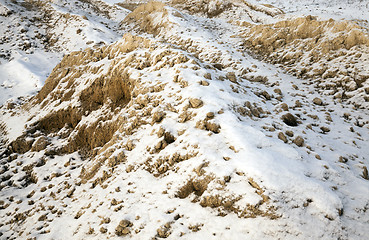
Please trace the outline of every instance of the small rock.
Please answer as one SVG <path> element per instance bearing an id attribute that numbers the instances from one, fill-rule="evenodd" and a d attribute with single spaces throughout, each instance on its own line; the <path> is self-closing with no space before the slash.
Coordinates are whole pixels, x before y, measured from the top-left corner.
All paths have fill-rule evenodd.
<path id="1" fill-rule="evenodd" d="M 210 73 L 206 73 L 205 75 L 204 73 L 204 78 L 209 80 L 213 79 L 212 78 Z"/>
<path id="2" fill-rule="evenodd" d="M 339 208 L 341 209 L 337 209 L 338 211 L 339 216 L 342 216 L 344 212 L 343 208 Z"/>
<path id="3" fill-rule="evenodd" d="M 282 93 L 281 89 L 277 88 L 273 90 L 276 94 L 282 95 Z"/>
<path id="4" fill-rule="evenodd" d="M 320 128 L 324 134 L 325 133 L 330 132 L 330 129 L 328 127 L 324 126 L 320 127 Z"/>
<path id="5" fill-rule="evenodd" d="M 228 183 L 229 181 L 230 183 L 231 177 L 231 176 L 224 176 L 224 181 Z"/>
<path id="6" fill-rule="evenodd" d="M 282 121 L 289 126 L 298 126 L 297 120 L 296 120 L 295 116 L 290 113 L 288 113 L 282 116 Z"/>
<path id="7" fill-rule="evenodd" d="M 294 136 L 294 132 L 289 130 L 288 130 L 285 132 L 287 136 L 292 137 Z"/>
<path id="8" fill-rule="evenodd" d="M 365 165 L 363 168 L 363 173 L 362 177 L 367 180 L 369 180 L 369 176 L 367 167 Z"/>
<path id="9" fill-rule="evenodd" d="M 271 97 L 269 93 L 265 91 L 261 92 L 261 95 L 267 100 L 271 100 Z"/>
<path id="10" fill-rule="evenodd" d="M 323 105 L 323 101 L 319 98 L 317 97 L 313 99 L 313 103 L 317 105 L 321 105 L 319 106 Z"/>
<path id="11" fill-rule="evenodd" d="M 200 85 L 205 86 L 209 86 L 209 82 L 204 80 L 203 79 L 200 83 Z"/>
<path id="12" fill-rule="evenodd" d="M 157 133 L 158 138 L 159 138 L 163 137 L 165 133 L 165 129 L 161 127 L 160 128 Z"/>
<path id="13" fill-rule="evenodd" d="M 298 147 L 302 147 L 304 144 L 304 140 L 301 136 L 297 136 L 293 141 L 293 143 L 295 143 Z"/>
<path id="14" fill-rule="evenodd" d="M 282 103 L 281 105 L 281 109 L 284 111 L 288 111 L 289 108 L 287 104 L 286 103 Z"/>
<path id="15" fill-rule="evenodd" d="M 134 225 L 128 220 L 122 220 L 116 228 L 115 231 L 116 235 L 121 236 L 122 236 L 126 235 L 130 233 L 130 229 L 129 228 Z"/>
<path id="16" fill-rule="evenodd" d="M 350 113 L 344 113 L 343 117 L 345 118 L 343 119 L 350 120 L 351 117 L 349 116 L 351 116 Z"/>
<path id="17" fill-rule="evenodd" d="M 349 160 L 345 157 L 341 156 L 339 158 L 339 162 L 344 163 L 345 163 Z"/>
<path id="18" fill-rule="evenodd" d="M 214 133 L 219 133 L 221 128 L 221 126 L 219 124 L 213 123 L 207 121 L 206 120 L 205 125 L 206 130 L 211 131 Z"/>
<path id="19" fill-rule="evenodd" d="M 156 112 L 153 114 L 152 121 L 153 123 L 157 123 L 161 122 L 164 117 L 165 117 L 165 113 L 163 112 Z"/>
<path id="20" fill-rule="evenodd" d="M 38 219 L 38 221 L 45 221 L 47 218 L 47 214 L 45 214 L 41 215 Z"/>
<path id="21" fill-rule="evenodd" d="M 278 137 L 278 138 L 284 142 L 285 143 L 287 143 L 288 140 L 287 139 L 283 132 L 279 132 Z"/>
<path id="22" fill-rule="evenodd" d="M 233 72 L 228 72 L 226 75 L 226 76 L 231 82 L 236 83 L 237 83 L 237 79 L 235 73 Z"/>
<path id="23" fill-rule="evenodd" d="M 134 168 L 134 166 L 132 165 L 128 165 L 126 168 L 126 172 L 128 173 L 132 171 Z"/>
<path id="24" fill-rule="evenodd" d="M 302 103 L 298 100 L 296 100 L 295 103 L 295 107 L 298 108 L 302 107 Z"/>
<path id="25" fill-rule="evenodd" d="M 212 65 L 219 70 L 221 70 L 225 67 L 223 65 L 219 63 L 216 63 Z"/>
<path id="26" fill-rule="evenodd" d="M 157 234 L 159 238 L 166 238 L 171 234 L 170 230 L 171 229 L 165 226 L 163 226 L 158 229 L 157 230 Z"/>
<path id="27" fill-rule="evenodd" d="M 203 101 L 199 99 L 195 98 L 191 98 L 189 101 L 192 108 L 198 108 L 202 106 L 203 105 Z"/>
<path id="28" fill-rule="evenodd" d="M 215 115 L 213 112 L 209 112 L 206 114 L 206 118 L 209 119 L 213 119 Z"/>
<path id="29" fill-rule="evenodd" d="M 169 132 L 165 132 L 164 135 L 164 139 L 167 144 L 170 144 L 174 142 L 175 141 L 175 137 Z"/>
<path id="30" fill-rule="evenodd" d="M 15 108 L 15 103 L 11 102 L 8 102 L 7 105 L 7 109 L 9 109 L 10 110 Z"/>

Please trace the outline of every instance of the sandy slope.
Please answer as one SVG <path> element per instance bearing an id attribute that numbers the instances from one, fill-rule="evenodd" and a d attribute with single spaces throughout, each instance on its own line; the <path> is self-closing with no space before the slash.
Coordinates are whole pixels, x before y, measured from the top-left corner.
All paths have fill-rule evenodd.
<path id="1" fill-rule="evenodd" d="M 1 108 L 0 131 L 3 141 L 1 147 L 1 238 L 74 239 L 116 239 L 124 237 L 134 239 L 201 239 L 365 239 L 369 222 L 367 211 L 369 206 L 368 156 L 369 110 L 355 105 L 361 98 L 351 101 L 331 95 L 311 78 L 298 78 L 283 70 L 284 65 L 276 66 L 259 59 L 268 55 L 256 55 L 255 49 L 246 45 L 243 33 L 250 30 L 247 26 L 228 20 L 242 20 L 250 24 L 260 23 L 271 24 L 283 18 L 278 10 L 269 7 L 245 5 L 237 1 L 230 5 L 207 5 L 203 8 L 188 8 L 182 4 L 148 4 L 137 9 L 124 20 L 120 27 L 131 33 L 111 45 L 94 48 L 66 55 L 53 71 L 40 92 L 30 100 L 24 99 Z M 353 90 L 364 95 L 367 81 Z"/>

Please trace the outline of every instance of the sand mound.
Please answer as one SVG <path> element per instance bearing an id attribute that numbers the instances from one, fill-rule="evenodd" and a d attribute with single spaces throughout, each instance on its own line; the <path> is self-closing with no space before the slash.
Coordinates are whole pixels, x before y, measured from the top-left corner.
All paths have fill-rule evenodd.
<path id="1" fill-rule="evenodd" d="M 113 64 L 106 70 L 101 62 L 104 59 L 114 63 L 113 57 L 125 54 L 139 47 L 148 47 L 149 41 L 145 39 L 127 34 L 119 43 L 110 46 L 97 49 L 88 49 L 84 51 L 74 52 L 64 57 L 62 61 L 58 64 L 48 78 L 43 88 L 25 107 L 26 109 L 39 108 L 43 114 L 33 116 L 28 128 L 29 133 L 41 132 L 45 134 L 56 134 L 64 137 L 69 140 L 67 144 L 58 149 L 59 152 L 64 153 L 81 150 L 90 155 L 94 155 L 92 150 L 97 147 L 101 147 L 109 141 L 121 123 L 121 119 L 112 120 L 114 114 L 117 110 L 125 107 L 131 99 L 131 93 L 137 83 L 131 78 L 126 68 L 133 65 L 138 68 L 139 61 L 131 58 L 117 66 Z M 24 135 L 11 144 L 14 152 L 24 153 L 31 149 L 31 144 L 21 144 L 28 135 Z"/>
<path id="2" fill-rule="evenodd" d="M 319 88 L 327 90 L 327 94 L 333 95 L 337 98 L 344 99 L 348 98 L 359 107 L 367 107 L 369 100 L 365 91 L 369 84 L 369 70 L 367 64 L 363 64 L 369 60 L 369 37 L 366 29 L 354 22 L 350 21 L 336 21 L 332 20 L 324 21 L 320 21 L 316 17 L 309 16 L 278 22 L 274 24 L 267 24 L 255 25 L 248 23 L 236 22 L 241 26 L 246 27 L 244 31 L 241 35 L 245 39 L 244 44 L 245 48 L 254 52 L 268 61 L 282 65 L 287 70 L 297 76 L 304 78 L 312 78 L 317 80 Z"/>
<path id="3" fill-rule="evenodd" d="M 188 56 L 187 52 L 171 48 L 164 44 L 141 37 L 126 34 L 121 41 L 106 47 L 74 52 L 66 56 L 55 68 L 40 92 L 23 107 L 26 111 L 37 113 L 28 120 L 26 132 L 8 145 L 7 156 L 34 153 L 46 156 L 58 156 L 78 152 L 85 160 L 78 176 L 79 182 L 92 184 L 92 188 L 99 186 L 106 188 L 105 184 L 118 166 L 123 167 L 127 173 L 142 170 L 157 178 L 181 172 L 172 191 L 174 197 L 196 202 L 201 207 L 212 207 L 222 216 L 235 212 L 240 219 L 261 216 L 274 219 L 278 216 L 260 187 L 260 193 L 242 194 L 235 194 L 223 179 L 225 174 L 210 174 L 205 170 L 209 164 L 199 155 L 199 146 L 190 139 L 182 137 L 189 125 L 193 131 L 199 131 L 205 136 L 219 135 L 223 130 L 217 120 L 216 112 L 221 112 L 220 108 L 213 112 L 204 112 L 207 103 L 199 98 L 184 93 L 186 88 L 205 88 L 210 85 L 203 84 L 206 78 L 200 72 L 206 71 L 196 58 Z M 27 184 L 37 183 L 37 174 L 29 170 Z M 180 163 L 194 161 L 197 168 L 179 168 Z M 139 161 L 130 155 L 135 149 L 139 145 Z M 244 206 L 237 203 L 242 199 L 247 199 L 252 196 L 251 202 Z M 172 125 L 162 124 L 169 114 Z M 182 75 L 192 73 L 197 77 L 185 79 Z M 255 198 L 263 199 L 261 204 L 253 204 Z M 140 143 L 142 137 L 147 138 Z M 141 9 L 156 9 L 144 7 Z"/>

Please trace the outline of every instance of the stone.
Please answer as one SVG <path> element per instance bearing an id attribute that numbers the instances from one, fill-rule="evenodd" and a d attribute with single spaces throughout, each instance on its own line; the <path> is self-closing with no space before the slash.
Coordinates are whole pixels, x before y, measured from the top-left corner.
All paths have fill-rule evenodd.
<path id="1" fill-rule="evenodd" d="M 204 76 L 205 79 L 211 80 L 212 78 L 210 73 L 206 73 Z"/>
<path id="2" fill-rule="evenodd" d="M 152 119 L 153 123 L 158 123 L 162 121 L 165 116 L 165 113 L 161 112 L 155 112 L 153 115 Z"/>
<path id="3" fill-rule="evenodd" d="M 324 126 L 320 127 L 320 128 L 324 134 L 325 133 L 330 132 L 330 129 L 328 127 Z"/>
<path id="4" fill-rule="evenodd" d="M 347 163 L 348 161 L 349 160 L 345 157 L 341 156 L 339 158 L 339 162 L 343 163 Z"/>
<path id="5" fill-rule="evenodd" d="M 209 112 L 206 114 L 206 118 L 209 119 L 213 119 L 215 115 L 213 112 Z"/>
<path id="6" fill-rule="evenodd" d="M 225 67 L 223 65 L 219 63 L 216 63 L 212 65 L 219 70 L 221 70 Z"/>
<path id="7" fill-rule="evenodd" d="M 298 108 L 302 107 L 302 103 L 298 100 L 296 100 L 295 103 L 295 107 Z"/>
<path id="8" fill-rule="evenodd" d="M 295 143 L 298 147 L 302 147 L 304 144 L 304 140 L 301 136 L 297 136 L 293 141 L 293 143 Z"/>
<path id="9" fill-rule="evenodd" d="M 49 143 L 48 139 L 44 136 L 42 136 L 38 138 L 32 145 L 31 151 L 38 152 L 45 149 Z"/>
<path id="10" fill-rule="evenodd" d="M 317 97 L 313 99 L 313 103 L 316 105 L 321 105 L 319 106 L 323 105 L 323 101 L 319 98 Z"/>
<path id="11" fill-rule="evenodd" d="M 195 98 L 191 98 L 189 101 L 192 108 L 199 108 L 203 105 L 203 101 L 199 99 Z"/>
<path id="12" fill-rule="evenodd" d="M 292 137 L 294 136 L 294 132 L 289 130 L 288 130 L 285 132 L 287 136 Z"/>
<path id="13" fill-rule="evenodd" d="M 282 95 L 282 93 L 281 89 L 277 88 L 273 90 L 276 94 Z"/>
<path id="14" fill-rule="evenodd" d="M 365 165 L 363 168 L 363 172 L 362 177 L 367 180 L 369 180 L 369 176 L 367 167 Z"/>
<path id="15" fill-rule="evenodd" d="M 279 132 L 278 137 L 278 138 L 284 142 L 285 143 L 289 142 L 288 141 L 286 137 L 283 132 Z"/>
<path id="16" fill-rule="evenodd" d="M 281 109 L 284 111 L 288 111 L 289 108 L 287 104 L 286 103 L 282 103 L 281 105 Z"/>
<path id="17" fill-rule="evenodd" d="M 267 100 L 271 100 L 271 96 L 270 95 L 267 91 L 263 91 L 262 93 L 261 91 L 261 95 Z"/>
<path id="18" fill-rule="evenodd" d="M 130 227 L 134 226 L 133 225 L 129 220 L 121 220 L 119 224 L 116 228 L 115 231 L 116 235 L 120 236 L 124 236 L 129 234 L 130 232 Z"/>
<path id="19" fill-rule="evenodd" d="M 219 133 L 221 128 L 222 127 L 218 124 L 206 121 L 205 124 L 205 126 L 206 130 L 210 131 L 214 133 Z"/>
<path id="20" fill-rule="evenodd" d="M 233 72 L 228 72 L 226 75 L 226 76 L 231 82 L 236 83 L 237 83 L 237 79 L 235 73 Z"/>
<path id="21" fill-rule="evenodd" d="M 298 124 L 295 116 L 290 113 L 286 113 L 288 114 L 284 114 L 281 119 L 282 119 L 283 122 L 289 126 L 298 126 Z"/>

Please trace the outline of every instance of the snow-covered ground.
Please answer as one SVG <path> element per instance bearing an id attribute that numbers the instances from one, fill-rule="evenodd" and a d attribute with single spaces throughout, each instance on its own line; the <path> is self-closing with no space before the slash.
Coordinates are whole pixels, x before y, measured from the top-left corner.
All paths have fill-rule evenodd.
<path id="1" fill-rule="evenodd" d="M 299 15 L 314 15 L 319 16 L 323 18 L 332 18 L 338 20 L 342 19 L 351 20 L 362 20 L 369 21 L 369 0 L 332 0 L 328 1 L 324 0 L 250 0 L 250 2 L 261 4 L 270 4 L 277 7 L 281 8 L 284 12 L 288 14 Z"/>
<path id="2" fill-rule="evenodd" d="M 81 1 L 73 2 L 60 0 L 56 1 L 39 1 L 43 4 L 38 5 L 29 1 L 14 1 L 0 0 L 1 9 L 0 16 L 0 58 L 0 104 L 4 104 L 10 97 L 14 101 L 18 97 L 33 94 L 43 86 L 44 82 L 53 69 L 66 53 L 91 47 L 96 44 L 108 44 L 120 39 L 122 35 L 118 25 L 130 11 L 116 6 L 105 5 L 98 1 Z"/>
<path id="3" fill-rule="evenodd" d="M 369 165 L 369 109 L 360 109 L 349 103 L 325 94 L 307 79 L 301 79 L 289 74 L 277 66 L 261 61 L 244 49 L 241 27 L 229 21 L 234 13 L 238 19 L 251 23 L 255 20 L 266 23 L 275 22 L 280 16 L 273 17 L 263 12 L 238 5 L 213 18 L 206 17 L 202 14 L 191 15 L 180 9 L 149 5 L 142 13 L 132 17 L 124 27 L 142 39 L 126 35 L 120 40 L 116 28 L 102 36 L 94 38 L 95 42 L 107 35 L 105 42 L 120 41 L 85 54 L 64 59 L 74 63 L 63 62 L 55 69 L 46 89 L 30 102 L 22 99 L 0 109 L 0 135 L 7 143 L 0 141 L 1 186 L 0 197 L 0 239 L 118 239 L 123 236 L 133 239 L 357 239 L 366 239 L 369 226 L 369 183 L 366 169 Z M 35 49 L 33 54 L 22 53 L 0 66 L 0 76 L 6 78 L 0 100 L 30 93 L 44 85 L 46 76 L 60 59 L 62 54 L 86 45 L 88 37 L 70 48 L 41 55 L 43 51 Z M 80 140 L 77 135 L 86 127 L 95 127 L 94 133 L 85 137 L 89 143 L 109 132 L 108 126 L 116 129 L 115 133 L 89 157 L 76 151 L 59 153 L 60 149 Z M 129 103 L 115 106 L 121 99 L 113 95 L 116 91 L 108 86 L 122 79 L 134 81 Z M 287 12 L 305 14 L 304 6 L 298 1 L 269 1 Z M 37 127 L 49 116 L 58 116 L 46 122 L 51 125 L 60 120 L 63 125 Z M 95 85 L 108 89 L 106 98 L 98 99 L 102 95 Z M 363 13 L 358 8 L 362 2 L 352 4 L 358 16 Z M 284 120 L 287 113 L 292 114 L 297 122 Z M 80 109 L 60 116 L 58 112 L 69 109 Z M 76 124 L 72 123 L 73 115 L 82 118 Z M 20 68 L 27 73 L 26 78 L 17 72 Z M 20 137 L 19 146 L 10 143 Z M 82 100 L 87 91 L 90 101 Z M 328 3 L 320 1 L 321 10 Z M 31 142 L 31 147 L 27 150 L 27 142 Z M 105 1 L 112 5 L 117 1 Z"/>

